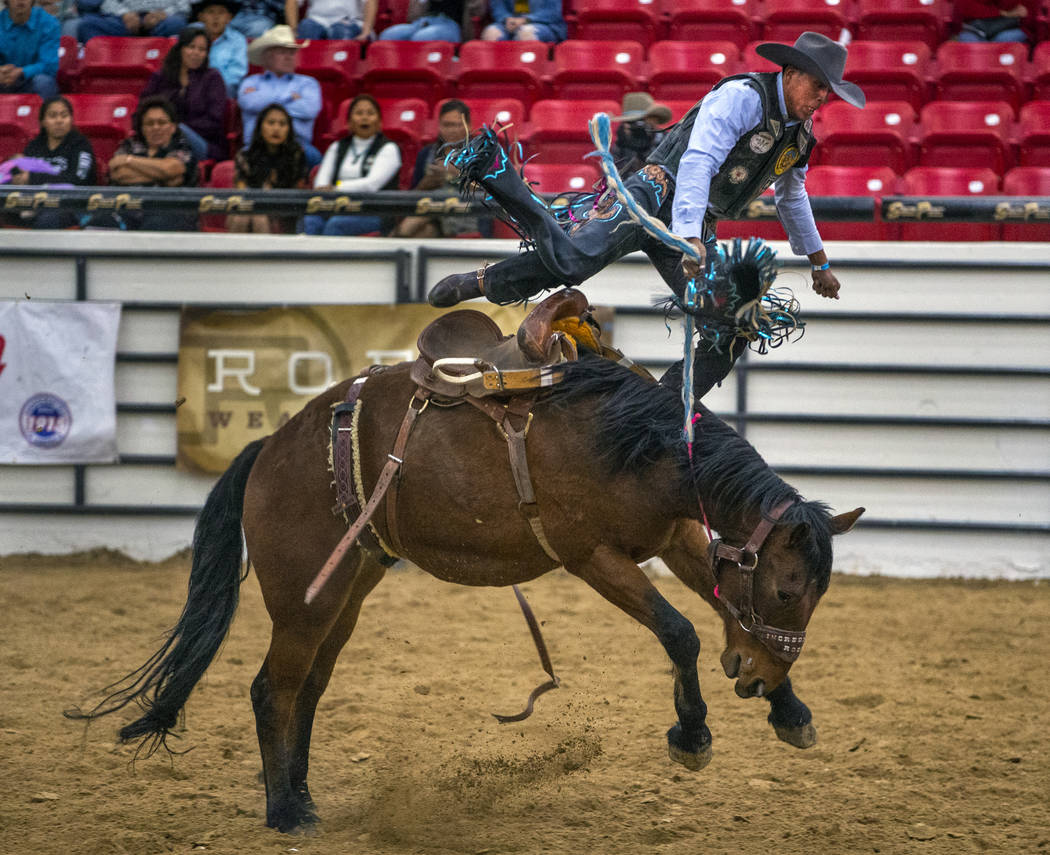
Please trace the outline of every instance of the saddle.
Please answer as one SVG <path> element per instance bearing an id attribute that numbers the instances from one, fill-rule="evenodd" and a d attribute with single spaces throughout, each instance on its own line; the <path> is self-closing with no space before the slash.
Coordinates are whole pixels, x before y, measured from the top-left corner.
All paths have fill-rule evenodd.
<path id="1" fill-rule="evenodd" d="M 413 381 L 441 398 L 455 400 L 468 397 L 479 398 L 495 395 L 512 395 L 552 385 L 560 381 L 559 363 L 577 360 L 578 352 L 574 339 L 556 327 L 557 322 L 570 318 L 587 318 L 588 301 L 578 289 L 566 288 L 551 295 L 536 306 L 523 321 L 515 335 L 506 337 L 495 322 L 485 314 L 472 310 L 459 310 L 443 315 L 424 328 L 416 342 L 420 355 L 410 371 Z"/>

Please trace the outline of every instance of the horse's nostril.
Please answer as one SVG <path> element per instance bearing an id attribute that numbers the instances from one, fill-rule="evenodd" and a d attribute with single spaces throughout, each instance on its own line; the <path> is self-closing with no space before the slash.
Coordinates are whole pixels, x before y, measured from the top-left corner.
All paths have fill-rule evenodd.
<path id="1" fill-rule="evenodd" d="M 731 679 L 737 677 L 739 673 L 741 665 L 741 658 L 739 654 L 731 654 L 723 658 L 723 666 L 727 677 Z"/>

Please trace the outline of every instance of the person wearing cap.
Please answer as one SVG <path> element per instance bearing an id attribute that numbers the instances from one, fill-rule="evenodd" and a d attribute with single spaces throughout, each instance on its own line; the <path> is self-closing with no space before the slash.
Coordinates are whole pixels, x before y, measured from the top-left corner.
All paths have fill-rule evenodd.
<path id="1" fill-rule="evenodd" d="M 236 98 L 239 85 L 247 73 L 247 38 L 229 24 L 241 9 L 238 0 L 197 0 L 191 7 L 191 18 L 197 25 L 202 26 L 210 41 L 208 58 L 210 67 L 218 71 L 225 83 L 230 97 Z"/>
<path id="2" fill-rule="evenodd" d="M 738 218 L 770 185 L 774 186 L 776 207 L 793 252 L 810 258 L 813 288 L 821 297 L 837 298 L 840 286 L 823 247 L 805 189 L 806 168 L 813 147 L 813 116 L 833 92 L 852 106 L 863 107 L 866 99 L 858 86 L 842 80 L 847 48 L 819 34 L 805 31 L 792 46 L 773 43 L 759 45 L 756 52 L 781 67 L 781 71 L 740 74 L 723 79 L 673 127 L 647 159 L 645 167 L 624 182 L 638 209 L 658 219 L 696 248 L 699 263 L 643 232 L 614 197 L 604 197 L 585 222 L 559 223 L 511 169 L 491 169 L 496 161 L 506 162 L 506 154 L 494 140 L 473 146 L 474 159 L 457 162 L 464 174 L 481 185 L 528 234 L 536 249 L 473 272 L 448 276 L 435 285 L 427 298 L 431 305 L 444 308 L 481 295 L 498 304 L 514 303 L 563 284 L 577 286 L 612 262 L 633 251 L 644 250 L 670 288 L 681 297 L 689 280 L 698 276 L 714 246 L 717 220 Z M 726 376 L 748 341 L 741 336 L 727 353 L 703 344 L 698 348 L 694 388 L 698 397 Z"/>
<path id="3" fill-rule="evenodd" d="M 279 25 L 270 29 L 248 46 L 248 58 L 250 63 L 262 66 L 265 71 L 247 77 L 242 81 L 237 98 L 242 117 L 245 143 L 249 145 L 258 115 L 268 106 L 275 103 L 283 106 L 292 118 L 295 134 L 307 157 L 308 164 L 311 168 L 321 162 L 321 154 L 312 143 L 314 123 L 322 105 L 320 85 L 314 78 L 294 73 L 299 47 L 289 25 Z"/>
<path id="4" fill-rule="evenodd" d="M 616 138 L 610 149 L 620 175 L 626 175 L 639 169 L 644 165 L 649 154 L 662 140 L 666 132 L 660 129 L 671 121 L 672 113 L 671 108 L 656 102 L 647 92 L 630 92 L 625 94 L 622 102 L 621 115 L 613 117 L 612 121 L 621 123 L 617 129 Z"/>

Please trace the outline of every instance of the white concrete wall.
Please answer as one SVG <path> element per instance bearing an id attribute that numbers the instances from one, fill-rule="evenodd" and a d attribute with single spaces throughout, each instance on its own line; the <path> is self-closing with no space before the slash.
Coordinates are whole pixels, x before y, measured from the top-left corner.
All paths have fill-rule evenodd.
<path id="1" fill-rule="evenodd" d="M 1050 315 L 1050 246 L 1041 244 L 841 244 L 828 247 L 843 285 L 841 301 L 823 301 L 808 290 L 806 271 L 782 244 L 773 244 L 787 264 L 777 283 L 792 286 L 811 320 L 803 339 L 753 360 L 752 364 L 981 365 L 1042 368 L 1050 364 L 1050 334 L 1041 320 Z M 87 256 L 87 299 L 172 303 L 387 303 L 396 300 L 396 250 L 415 253 L 418 245 L 394 240 L 86 232 L 38 233 L 0 230 L 0 299 L 75 299 L 77 292 L 76 254 Z M 757 414 L 864 415 L 1045 420 L 1050 414 L 1050 383 L 1035 377 L 991 378 L 883 373 L 816 373 L 799 371 L 749 373 L 747 410 Z M 752 421 L 746 434 L 774 468 L 793 466 L 1050 471 L 1050 447 L 1046 430 L 990 427 L 900 426 Z M 94 547 L 116 548 L 140 558 L 159 559 L 189 545 L 191 518 L 149 516 L 149 506 L 200 505 L 213 480 L 175 471 L 171 466 L 87 466 L 86 503 L 141 505 L 142 516 L 0 514 L 0 555 L 35 551 L 59 553 Z M 820 498 L 840 511 L 864 504 L 871 519 L 1045 525 L 1050 518 L 1050 489 L 1045 481 L 899 477 L 847 477 L 815 474 L 786 476 L 808 498 Z M 848 572 L 911 575 L 959 575 L 1016 578 L 1050 577 L 1050 536 L 1043 534 L 867 528 L 840 539 L 837 568 Z M 611 266 L 585 287 L 593 303 L 642 309 L 666 289 L 642 256 Z M 72 467 L 0 467 L 0 503 L 68 504 L 74 499 Z M 124 355 L 177 352 L 179 311 L 125 307 L 117 349 Z M 661 318 L 620 313 L 613 328 L 614 343 L 640 362 L 667 363 L 681 356 L 680 330 L 666 331 Z M 118 419 L 118 446 L 122 454 L 175 455 L 174 415 L 122 413 Z M 117 364 L 117 398 L 119 402 L 168 403 L 175 398 L 175 364 Z M 427 259 L 427 283 L 516 251 L 514 243 L 501 241 L 430 241 L 422 245 L 461 255 Z M 877 322 L 840 317 L 865 312 L 1031 315 L 1031 323 Z M 736 410 L 735 375 L 706 399 L 720 413 Z M 40 253 L 31 259 L 10 254 L 18 248 Z M 903 262 L 904 268 L 879 269 L 884 261 Z M 1036 266 L 1012 269 L 1017 261 Z"/>

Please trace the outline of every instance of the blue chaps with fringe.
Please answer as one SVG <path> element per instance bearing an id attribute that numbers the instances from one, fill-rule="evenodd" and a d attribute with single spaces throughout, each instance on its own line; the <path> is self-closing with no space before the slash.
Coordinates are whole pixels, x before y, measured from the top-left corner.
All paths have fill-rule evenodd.
<path id="1" fill-rule="evenodd" d="M 486 299 L 503 305 L 523 301 L 543 291 L 567 285 L 577 286 L 630 252 L 644 251 L 666 284 L 681 298 L 687 281 L 681 267 L 682 254 L 646 232 L 630 218 L 626 209 L 611 193 L 606 195 L 598 206 L 587 212 L 572 211 L 577 221 L 559 222 L 512 169 L 500 169 L 498 164 L 479 182 L 533 240 L 534 248 L 518 256 L 498 262 L 485 269 L 484 288 Z M 674 189 L 673 178 L 660 167 L 649 165 L 625 179 L 624 186 L 642 210 L 669 226 Z M 698 399 L 727 376 L 748 342 L 740 337 L 719 351 L 703 340 L 697 346 L 694 362 L 694 399 Z M 676 363 L 665 374 L 661 382 L 679 389 L 682 381 L 682 363 Z M 708 259 L 715 257 L 715 237 L 704 235 Z"/>

